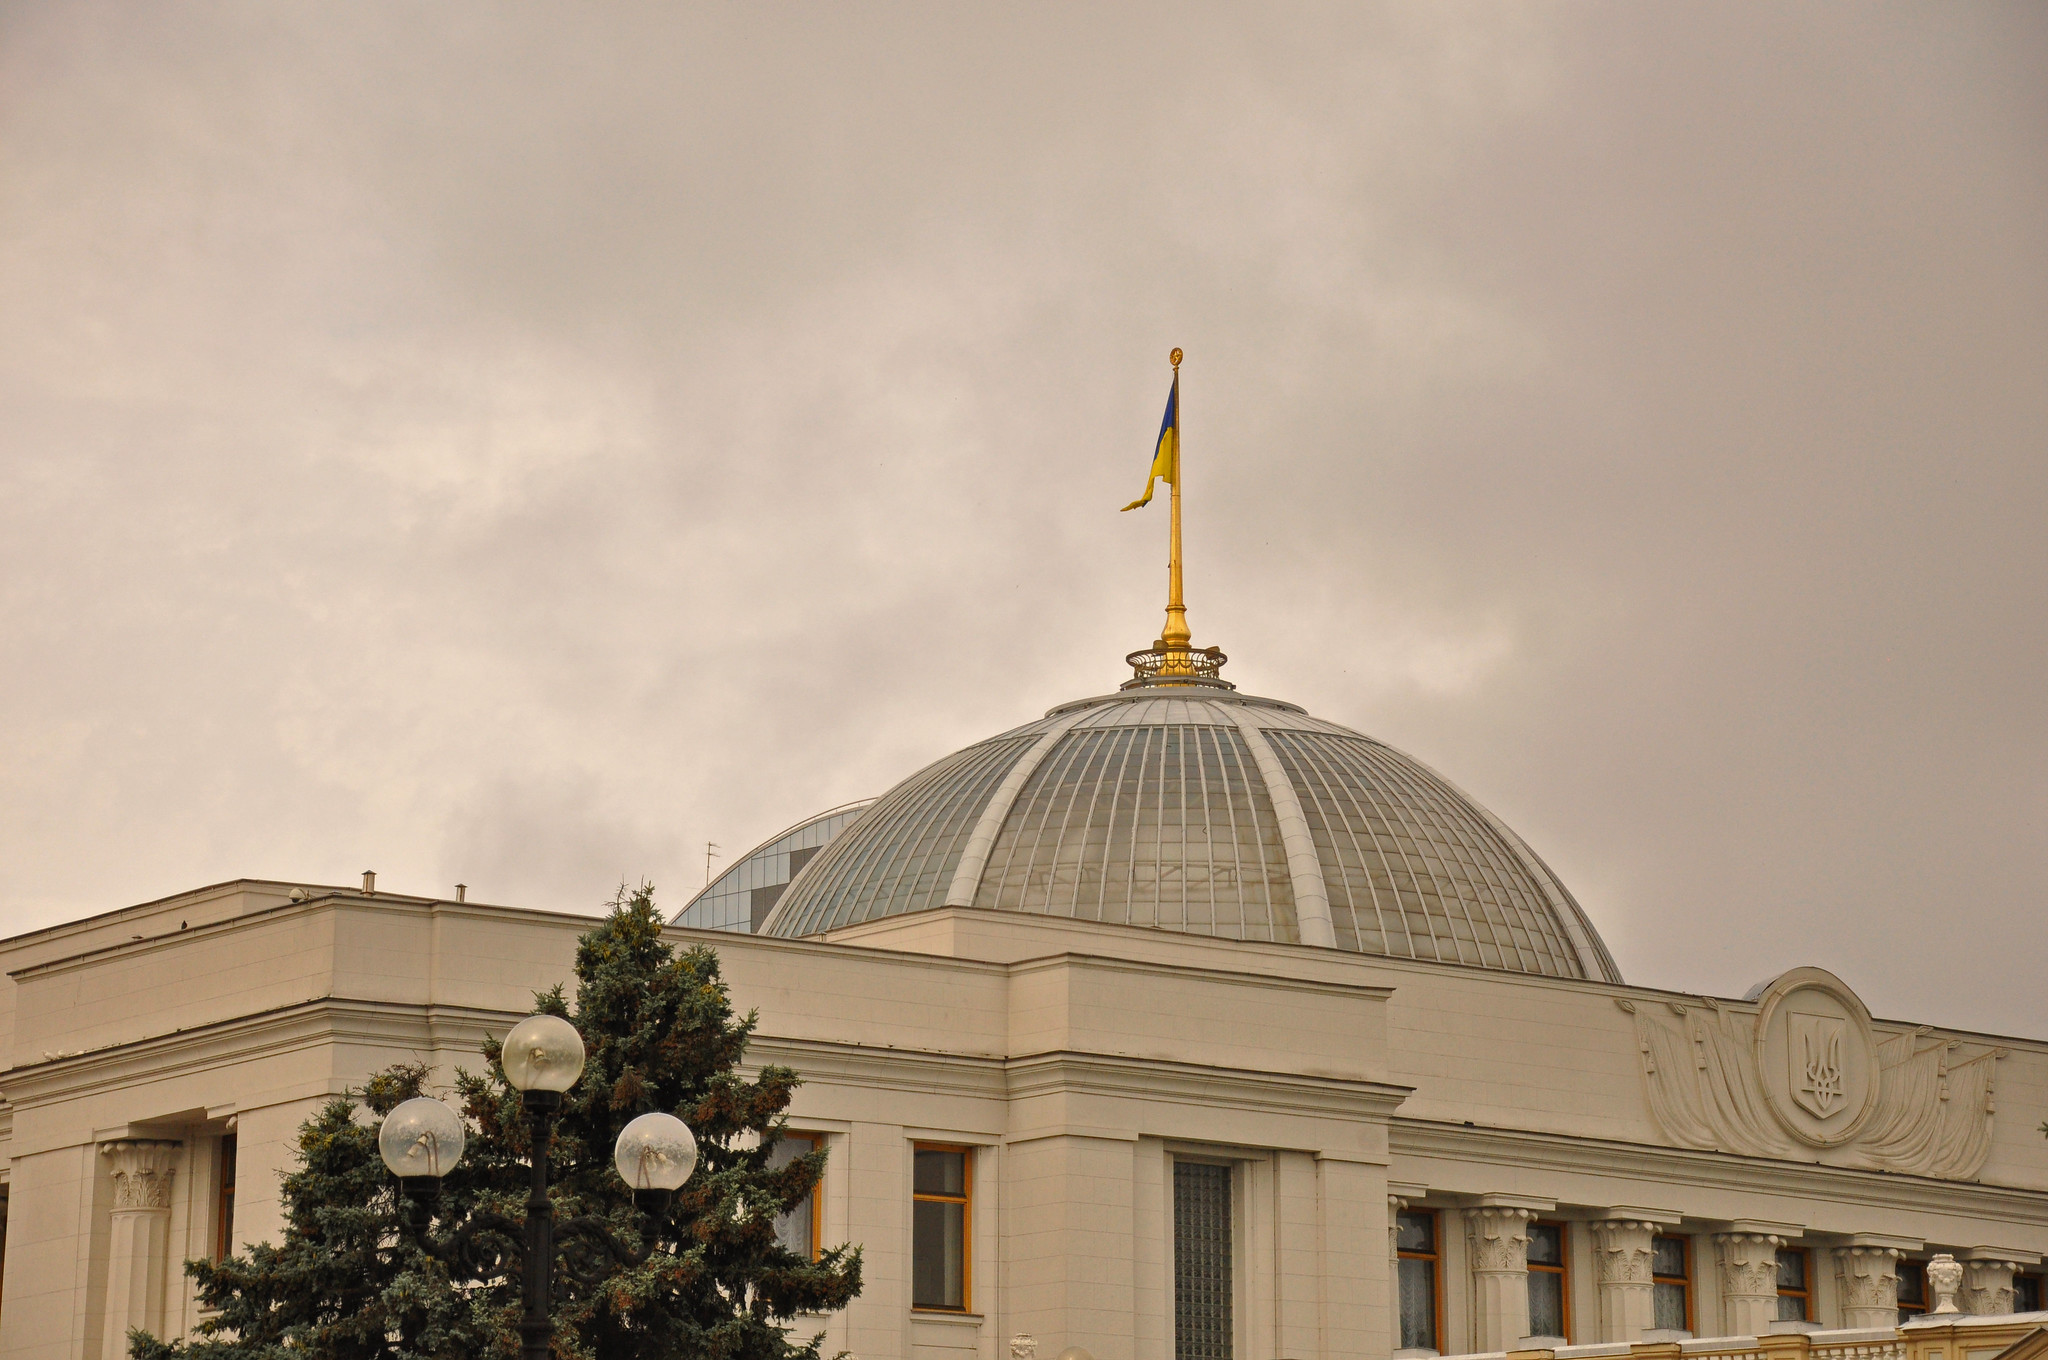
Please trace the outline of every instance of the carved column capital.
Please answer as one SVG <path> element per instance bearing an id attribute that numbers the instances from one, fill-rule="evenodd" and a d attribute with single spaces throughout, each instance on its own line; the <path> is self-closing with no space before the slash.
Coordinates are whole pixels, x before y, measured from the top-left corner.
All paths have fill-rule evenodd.
<path id="1" fill-rule="evenodd" d="M 1898 1248 L 1879 1245 L 1849 1245 L 1834 1248 L 1837 1284 L 1844 1325 L 1851 1327 L 1877 1327 L 1895 1325 L 1897 1313 L 1898 1263 L 1904 1253 Z"/>
<path id="2" fill-rule="evenodd" d="M 1620 1218 L 1592 1222 L 1601 1323 L 1602 1342 L 1636 1342 L 1644 1331 L 1654 1326 L 1653 1241 L 1659 1226 L 1652 1221 Z"/>
<path id="3" fill-rule="evenodd" d="M 2016 1262 L 1988 1257 L 1981 1257 L 1963 1262 L 1964 1275 L 1960 1302 L 1964 1312 L 1979 1315 L 2012 1313 L 2014 1305 L 2013 1279 L 2017 1266 Z"/>
<path id="4" fill-rule="evenodd" d="M 1777 1250 L 1787 1239 L 1774 1233 L 1735 1231 L 1715 1234 L 1719 1278 L 1723 1307 L 1723 1325 L 1729 1335 L 1760 1335 L 1766 1332 L 1777 1308 Z"/>
<path id="5" fill-rule="evenodd" d="M 1659 1225 L 1648 1221 L 1616 1219 L 1596 1221 L 1589 1225 L 1594 1237 L 1598 1278 L 1601 1283 L 1650 1285 L 1652 1281 L 1652 1242 Z"/>
<path id="6" fill-rule="evenodd" d="M 1535 1213 L 1529 1208 L 1491 1205 L 1465 1209 L 1474 1300 L 1474 1350 L 1507 1350 L 1529 1331 L 1529 1292 L 1527 1270 L 1528 1226 Z"/>
<path id="7" fill-rule="evenodd" d="M 180 1142 L 163 1140 L 127 1139 L 100 1144 L 100 1155 L 108 1159 L 115 1184 L 115 1210 L 168 1210 L 176 1154 L 181 1146 Z"/>
<path id="8" fill-rule="evenodd" d="M 1484 1206 L 1464 1210 L 1472 1256 L 1472 1269 L 1476 1272 L 1498 1272 L 1527 1273 L 1528 1225 L 1534 1217 L 1534 1212 L 1526 1208 L 1499 1206 Z"/>

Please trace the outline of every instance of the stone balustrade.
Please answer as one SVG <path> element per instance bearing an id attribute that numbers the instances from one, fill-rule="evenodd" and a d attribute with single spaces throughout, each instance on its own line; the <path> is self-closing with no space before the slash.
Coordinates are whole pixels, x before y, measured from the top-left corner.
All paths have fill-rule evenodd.
<path id="1" fill-rule="evenodd" d="M 2048 1312 L 1978 1316 L 1963 1314 L 1928 1315 L 1896 1328 L 1801 1329 L 1795 1325 L 1762 1334 L 1699 1338 L 1668 1334 L 1671 1339 L 1488 1351 L 1448 1357 L 1443 1360 L 1605 1360 L 1610 1357 L 1632 1357 L 1636 1360 L 2048 1360 Z"/>

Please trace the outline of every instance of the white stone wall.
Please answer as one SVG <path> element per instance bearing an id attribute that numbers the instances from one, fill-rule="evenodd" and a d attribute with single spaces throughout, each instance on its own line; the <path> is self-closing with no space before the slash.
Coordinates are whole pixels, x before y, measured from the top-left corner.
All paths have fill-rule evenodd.
<path id="1" fill-rule="evenodd" d="M 1617 1002 L 1670 1009 L 1700 1002 L 1637 989 L 950 908 L 851 928 L 822 943 L 676 932 L 717 946 L 738 1007 L 761 1013 L 752 1062 L 787 1062 L 804 1075 L 792 1118 L 832 1150 L 820 1201 L 824 1239 L 865 1245 L 866 1291 L 843 1315 L 816 1320 L 828 1347 L 872 1360 L 1004 1360 L 1011 1335 L 1032 1334 L 1043 1358 L 1080 1344 L 1101 1360 L 1171 1360 L 1171 1159 L 1221 1159 L 1235 1168 L 1239 1360 L 1382 1356 L 1393 1348 L 1387 1195 L 1439 1212 L 1445 1349 L 1465 1351 L 1513 1322 L 1512 1279 L 1482 1277 L 1465 1215 L 1492 1205 L 1566 1223 L 1574 1342 L 1638 1327 L 1640 1306 L 1601 1292 L 1598 1223 L 1651 1222 L 1691 1240 L 1696 1331 L 1718 1333 L 1727 1314 L 1714 1234 L 1762 1232 L 1811 1249 L 1816 1317 L 1840 1324 L 1834 1250 L 1858 1242 L 1984 1261 L 1977 1298 L 1995 1298 L 1999 1262 L 2036 1262 L 2048 1243 L 2048 1044 L 2003 1039 L 1989 1152 L 1975 1180 L 1946 1182 L 1876 1173 L 1850 1147 L 1770 1160 L 1675 1144 L 1651 1115 L 1635 1018 Z M 584 918 L 342 892 L 290 903 L 286 884 L 227 885 L 0 944 L 0 1084 L 9 1203 L 0 1308 L 0 1360 L 97 1360 L 110 1355 L 109 1309 L 134 1293 L 134 1252 L 117 1242 L 116 1190 L 102 1143 L 178 1141 L 157 1263 L 164 1326 L 176 1334 L 198 1319 L 177 1261 L 210 1248 L 215 1140 L 232 1124 L 241 1146 L 236 1236 L 243 1243 L 276 1235 L 275 1172 L 289 1162 L 297 1127 L 323 1100 L 390 1062 L 427 1054 L 443 1080 L 528 1007 L 531 993 L 566 978 Z M 913 1313 L 908 1296 L 911 1147 L 921 1139 L 975 1147 L 971 1306 L 964 1318 Z"/>

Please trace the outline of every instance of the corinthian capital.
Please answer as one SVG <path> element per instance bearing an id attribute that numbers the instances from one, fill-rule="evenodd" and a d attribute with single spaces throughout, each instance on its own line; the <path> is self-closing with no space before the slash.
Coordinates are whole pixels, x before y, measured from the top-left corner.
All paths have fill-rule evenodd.
<path id="1" fill-rule="evenodd" d="M 1528 1226 L 1535 1213 L 1525 1207 L 1485 1206 L 1464 1210 L 1472 1253 L 1472 1269 L 1476 1271 L 1527 1271 Z"/>
<path id="2" fill-rule="evenodd" d="M 1612 1219 L 1593 1222 L 1590 1226 L 1594 1236 L 1599 1282 L 1610 1284 L 1635 1284 L 1648 1285 L 1652 1283 L 1652 1243 L 1658 1227 L 1654 1222 L 1628 1219 Z"/>
<path id="3" fill-rule="evenodd" d="M 177 1141 L 131 1139 L 101 1143 L 100 1154 L 108 1159 L 115 1184 L 115 1209 L 167 1209 L 170 1205 L 170 1192 L 176 1153 L 181 1145 Z"/>
<path id="4" fill-rule="evenodd" d="M 1752 1232 L 1729 1232 L 1716 1235 L 1723 1295 L 1743 1297 L 1775 1296 L 1777 1289 L 1777 1250 L 1786 1240 L 1776 1234 Z"/>

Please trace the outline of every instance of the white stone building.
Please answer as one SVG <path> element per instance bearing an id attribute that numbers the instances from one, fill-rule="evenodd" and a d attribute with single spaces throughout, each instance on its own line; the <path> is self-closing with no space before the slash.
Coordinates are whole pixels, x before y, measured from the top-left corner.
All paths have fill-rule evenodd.
<path id="1" fill-rule="evenodd" d="M 822 845 L 791 832 L 801 869 L 727 912 L 735 931 L 675 930 L 718 947 L 737 1003 L 761 1016 L 752 1058 L 797 1068 L 796 1126 L 831 1149 L 830 1167 L 800 1238 L 865 1244 L 866 1292 L 818 1327 L 861 1360 L 1000 1360 L 1025 1335 L 1046 1355 L 1079 1345 L 1101 1360 L 1281 1360 L 1582 1346 L 1581 1354 L 1740 1354 L 1906 1356 L 1896 1322 L 1928 1302 L 1925 1264 L 1937 1252 L 1963 1261 L 1962 1307 L 1975 1316 L 2038 1308 L 2048 1211 L 2048 1043 L 1871 1018 L 1844 981 L 1794 966 L 1746 998 L 1709 998 L 1628 986 L 1564 886 L 1512 832 L 1433 772 L 1365 736 L 1221 684 L 1214 656 L 1195 652 L 1112 695 L 1069 705 L 912 774 Z M 179 1262 L 277 1232 L 276 1182 L 299 1124 L 327 1098 L 391 1062 L 422 1056 L 449 1073 L 565 976 L 585 917 L 314 885 L 238 880 L 0 942 L 0 1159 L 6 1186 L 0 1360 L 112 1360 L 128 1324 L 180 1335 L 200 1319 Z M 1840 1334 L 1826 1352 L 1798 1322 Z M 1766 1341 L 1686 1343 L 1683 1333 Z"/>

